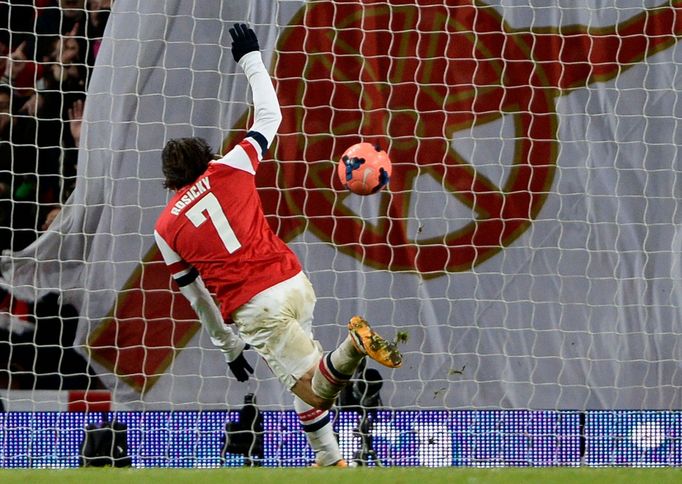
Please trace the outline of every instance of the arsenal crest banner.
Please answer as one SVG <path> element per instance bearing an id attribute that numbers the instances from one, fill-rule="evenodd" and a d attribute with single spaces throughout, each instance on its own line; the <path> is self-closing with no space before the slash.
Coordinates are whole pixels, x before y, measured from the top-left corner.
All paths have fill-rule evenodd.
<path id="1" fill-rule="evenodd" d="M 154 222 L 169 198 L 162 185 L 160 154 L 167 138 L 198 135 L 223 152 L 242 139 L 251 121 L 249 85 L 230 54 L 228 28 L 242 20 L 254 26 L 277 90 L 284 117 L 275 145 L 259 168 L 257 182 L 269 223 L 299 256 L 317 292 L 314 335 L 329 350 L 346 337 L 345 321 L 361 313 L 383 334 L 403 340 L 404 367 L 392 371 L 381 368 L 383 404 L 397 408 L 670 409 L 682 407 L 682 326 L 680 164 L 682 93 L 682 1 L 585 0 L 569 7 L 532 7 L 537 2 L 373 0 L 224 2 L 210 0 L 152 2 L 116 0 L 88 90 L 76 188 L 54 226 L 23 252 L 4 255 L 1 268 L 7 287 L 26 300 L 56 291 L 80 313 L 77 345 L 122 408 L 215 408 L 241 403 L 244 393 L 255 390 L 262 405 L 290 405 L 290 399 L 263 362 L 257 362 L 255 382 L 237 383 L 170 278 L 152 238 Z M 377 143 L 388 152 L 394 167 L 387 190 L 366 197 L 350 194 L 336 177 L 336 162 L 349 145 L 361 141 Z"/>

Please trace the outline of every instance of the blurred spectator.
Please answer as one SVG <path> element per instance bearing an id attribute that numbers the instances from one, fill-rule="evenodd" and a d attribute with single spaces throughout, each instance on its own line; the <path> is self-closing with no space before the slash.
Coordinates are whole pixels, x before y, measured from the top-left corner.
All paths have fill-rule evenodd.
<path id="1" fill-rule="evenodd" d="M 50 208 L 45 217 L 43 224 L 40 226 L 43 231 L 49 230 L 48 229 L 52 224 L 61 211 L 61 206 L 55 206 Z"/>
<path id="2" fill-rule="evenodd" d="M 69 127 L 73 142 L 75 147 L 78 147 L 80 143 L 80 138 L 83 112 L 84 108 L 84 101 L 79 99 L 80 100 L 76 100 L 68 110 Z"/>
<path id="3" fill-rule="evenodd" d="M 2 75 L 1 82 L 9 84 L 15 89 L 15 96 L 27 98 L 32 95 L 37 82 L 43 77 L 43 66 L 34 62 L 29 58 L 30 50 L 28 41 L 24 40 L 3 59 L 4 68 Z"/>
<path id="4" fill-rule="evenodd" d="M 9 1 L 5 0 L 0 0 L 0 29 L 11 34 L 13 47 L 30 37 L 34 29 L 35 11 L 35 6 L 41 2 L 41 0 L 13 0 Z"/>
<path id="5" fill-rule="evenodd" d="M 0 84 L 0 140 L 9 140 L 9 128 L 11 121 L 11 113 L 10 109 L 11 105 L 11 88 L 5 84 Z"/>
<path id="6" fill-rule="evenodd" d="M 61 201 L 63 202 L 69 197 L 75 186 L 78 156 L 78 150 L 80 143 L 80 139 L 83 114 L 85 103 L 83 99 L 77 99 L 67 110 L 69 128 L 68 133 L 71 137 L 65 136 L 62 165 L 62 173 L 63 181 L 62 186 Z"/>
<path id="7" fill-rule="evenodd" d="M 29 244 L 43 231 L 47 230 L 61 211 L 62 204 L 73 190 L 85 97 L 90 76 L 109 15 L 111 0 L 0 0 L 0 152 L 0 249 L 20 250 Z M 59 304 L 57 295 L 51 295 L 32 305 L 14 300 L 0 289 L 0 387 L 29 388 L 96 388 L 99 384 L 86 363 L 72 348 L 77 316 L 73 308 Z"/>
<path id="8" fill-rule="evenodd" d="M 83 57 L 83 45 L 77 37 L 77 31 L 80 24 L 75 24 L 72 30 L 65 34 L 55 38 L 52 44 L 52 50 L 49 56 L 51 77 L 46 78 L 53 83 L 45 87 L 59 90 L 62 94 L 74 92 L 84 92 L 88 74 Z"/>
<path id="9" fill-rule="evenodd" d="M 10 247 L 11 237 L 11 219 L 10 219 L 12 199 L 12 147 L 10 143 L 10 126 L 12 121 L 11 112 L 11 90 L 9 86 L 5 85 L 0 85 L 0 251 Z"/>
<path id="10" fill-rule="evenodd" d="M 13 89 L 6 85 L 0 85 L 0 233 L 0 249 L 14 249 L 23 248 L 35 238 L 34 221 L 36 210 L 36 203 L 31 197 L 35 186 L 36 168 L 35 161 L 37 157 L 35 144 L 26 144 L 23 136 L 34 136 L 33 126 L 36 121 L 16 115 L 15 108 L 17 98 L 12 96 Z"/>
<path id="11" fill-rule="evenodd" d="M 88 10 L 90 11 L 89 18 L 89 23 L 90 27 L 88 31 L 88 36 L 90 40 L 89 65 L 94 65 L 94 60 L 96 57 L 100 46 L 104 31 L 110 12 L 112 0 L 89 0 L 87 6 Z M 92 55 L 92 61 L 90 58 Z"/>
<path id="12" fill-rule="evenodd" d="M 74 342 L 77 325 L 77 313 L 72 306 L 60 304 L 57 294 L 48 294 L 39 301 L 31 303 L 18 300 L 0 289 L 0 388 L 29 389 L 95 389 L 103 387 L 100 381 L 85 360 L 75 351 Z"/>
<path id="13" fill-rule="evenodd" d="M 37 9 L 36 31 L 38 35 L 36 51 L 38 58 L 50 55 L 50 46 L 56 36 L 64 35 L 75 30 L 74 34 L 81 40 L 84 48 L 82 52 L 84 61 L 90 66 L 94 65 L 94 62 L 109 14 L 111 4 L 111 0 L 48 0 L 42 8 Z"/>
<path id="14" fill-rule="evenodd" d="M 87 23 L 85 7 L 85 0 L 51 0 L 45 4 L 42 8 L 36 9 L 35 37 L 36 47 L 36 59 L 44 59 L 52 54 L 53 47 L 53 43 L 58 36 L 66 34 L 73 31 L 75 26 L 75 35 L 84 39 L 86 36 L 85 31 L 85 27 Z"/>
<path id="15" fill-rule="evenodd" d="M 5 73 L 8 68 L 8 65 L 10 50 L 9 32 L 0 28 L 0 77 L 5 77 Z M 5 81 L 4 84 L 8 84 Z"/>

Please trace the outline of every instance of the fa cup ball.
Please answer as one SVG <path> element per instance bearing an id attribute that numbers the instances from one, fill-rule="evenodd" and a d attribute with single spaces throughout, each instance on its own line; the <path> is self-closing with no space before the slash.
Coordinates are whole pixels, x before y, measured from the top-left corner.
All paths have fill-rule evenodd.
<path id="1" fill-rule="evenodd" d="M 373 145 L 367 142 L 362 142 L 350 146 L 343 154 L 338 165 L 337 173 L 342 185 L 353 193 L 360 195 L 369 195 L 379 191 L 388 184 L 392 170 L 392 165 L 387 153 L 377 145 Z"/>

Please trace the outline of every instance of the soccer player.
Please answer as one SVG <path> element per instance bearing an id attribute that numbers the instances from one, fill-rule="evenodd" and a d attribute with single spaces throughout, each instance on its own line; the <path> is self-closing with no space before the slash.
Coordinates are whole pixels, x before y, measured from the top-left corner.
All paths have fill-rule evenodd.
<path id="1" fill-rule="evenodd" d="M 205 141 L 199 138 L 170 139 L 162 151 L 162 162 L 165 187 L 175 192 L 159 218 L 155 230 L 156 242 L 173 277 L 207 329 L 214 343 L 222 349 L 233 372 L 244 381 L 253 371 L 242 354 L 247 344 L 264 359 L 277 377 L 294 395 L 294 405 L 319 466 L 346 466 L 334 435 L 328 410 L 363 358 L 367 356 L 390 368 L 401 366 L 402 356 L 396 346 L 375 333 L 363 318 L 355 315 L 348 324 L 349 335 L 336 350 L 323 355 L 319 344 L 312 338 L 312 317 L 316 299 L 314 291 L 296 256 L 270 228 L 264 216 L 254 177 L 259 164 L 274 138 L 281 121 L 279 103 L 271 80 L 261 58 L 257 37 L 252 29 L 242 23 L 230 29 L 233 57 L 246 74 L 252 91 L 255 114 L 254 122 L 243 140 L 224 156 L 215 155 Z M 236 325 L 239 338 L 224 325 L 224 321 Z"/>

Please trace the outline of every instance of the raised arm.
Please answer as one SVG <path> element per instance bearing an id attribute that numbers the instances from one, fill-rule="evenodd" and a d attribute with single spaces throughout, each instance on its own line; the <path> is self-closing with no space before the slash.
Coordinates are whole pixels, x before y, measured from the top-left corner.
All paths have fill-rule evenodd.
<path id="1" fill-rule="evenodd" d="M 271 78 L 262 60 L 260 49 L 255 32 L 244 24 L 238 24 L 229 30 L 233 40 L 232 47 L 233 57 L 243 70 L 248 80 L 252 93 L 255 112 L 255 119 L 244 140 L 232 151 L 242 149 L 248 157 L 251 166 L 242 166 L 240 153 L 229 152 L 221 161 L 249 171 L 255 171 L 259 162 L 263 157 L 274 138 L 281 122 L 282 117 L 278 100 Z"/>

